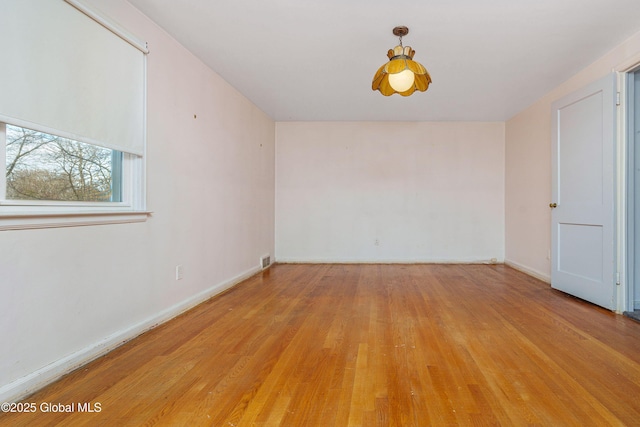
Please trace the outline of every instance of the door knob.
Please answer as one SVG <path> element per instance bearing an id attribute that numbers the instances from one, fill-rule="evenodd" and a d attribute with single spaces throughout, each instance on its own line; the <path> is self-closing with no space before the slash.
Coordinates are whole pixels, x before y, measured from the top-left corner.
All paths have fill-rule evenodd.
<path id="1" fill-rule="evenodd" d="M 555 208 L 557 207 L 557 203 L 550 203 L 549 206 L 551 208 Z"/>

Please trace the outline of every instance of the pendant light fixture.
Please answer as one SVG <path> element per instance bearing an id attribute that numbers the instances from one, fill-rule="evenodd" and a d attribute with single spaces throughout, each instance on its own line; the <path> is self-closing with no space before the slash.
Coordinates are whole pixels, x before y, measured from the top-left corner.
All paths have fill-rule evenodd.
<path id="1" fill-rule="evenodd" d="M 424 92 L 427 90 L 431 82 L 431 78 L 425 67 L 419 63 L 413 60 L 415 52 L 410 46 L 403 47 L 401 38 L 409 33 L 409 29 L 404 26 L 400 26 L 393 29 L 393 34 L 399 37 L 399 45 L 389 50 L 387 54 L 389 62 L 380 67 L 373 78 L 372 86 L 372 90 L 379 90 L 383 95 L 388 96 L 397 93 L 403 96 L 408 96 L 417 90 Z"/>

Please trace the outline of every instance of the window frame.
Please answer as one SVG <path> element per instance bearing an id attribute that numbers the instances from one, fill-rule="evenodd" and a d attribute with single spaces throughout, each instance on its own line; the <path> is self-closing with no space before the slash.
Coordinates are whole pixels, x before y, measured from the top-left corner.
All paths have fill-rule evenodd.
<path id="1" fill-rule="evenodd" d="M 144 156 L 137 156 L 123 151 L 122 155 L 121 180 L 122 202 L 97 202 L 79 201 L 15 200 L 6 198 L 6 160 L 2 162 L 0 177 L 0 230 L 5 230 L 27 228 L 43 228 L 133 222 L 140 222 L 145 221 L 150 212 L 145 210 L 144 173 L 145 165 Z M 6 128 L 6 124 L 22 127 L 37 131 L 55 135 L 50 129 L 44 130 L 35 125 L 26 126 L 22 123 L 12 123 L 4 119 L 0 124 L 0 158 L 6 159 Z"/>

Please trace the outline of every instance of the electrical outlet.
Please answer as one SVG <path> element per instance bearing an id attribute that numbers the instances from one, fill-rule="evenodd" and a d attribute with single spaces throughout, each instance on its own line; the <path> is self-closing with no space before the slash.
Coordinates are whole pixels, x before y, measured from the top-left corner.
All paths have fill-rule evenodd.
<path id="1" fill-rule="evenodd" d="M 175 269 L 175 279 L 178 280 L 182 280 L 184 272 L 183 271 L 183 266 L 181 265 L 177 265 Z"/>

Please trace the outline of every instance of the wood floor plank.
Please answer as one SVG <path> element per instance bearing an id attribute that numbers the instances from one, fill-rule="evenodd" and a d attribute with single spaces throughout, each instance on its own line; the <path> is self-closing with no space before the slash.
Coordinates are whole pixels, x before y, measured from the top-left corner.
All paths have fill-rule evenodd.
<path id="1" fill-rule="evenodd" d="M 128 343 L 23 400 L 38 404 L 37 413 L 0 413 L 0 426 L 83 426 L 106 425 L 133 426 L 374 426 L 534 426 L 639 425 L 640 417 L 640 324 L 550 288 L 546 284 L 503 265 L 384 265 L 278 264 Z M 39 410 L 49 404 L 75 404 L 74 412 L 66 413 Z M 101 412 L 89 413 L 78 410 L 79 402 L 99 403 Z"/>

